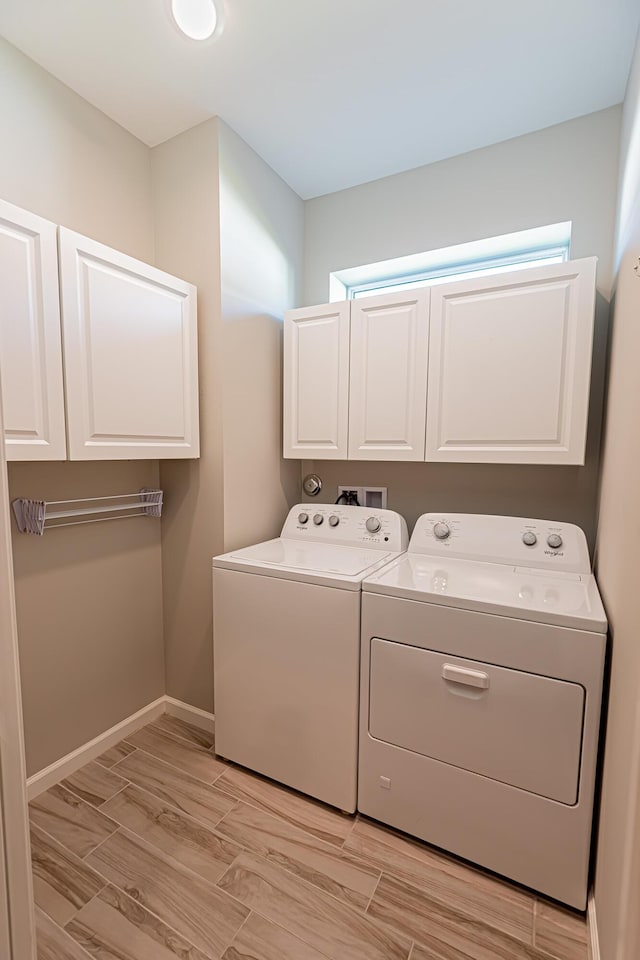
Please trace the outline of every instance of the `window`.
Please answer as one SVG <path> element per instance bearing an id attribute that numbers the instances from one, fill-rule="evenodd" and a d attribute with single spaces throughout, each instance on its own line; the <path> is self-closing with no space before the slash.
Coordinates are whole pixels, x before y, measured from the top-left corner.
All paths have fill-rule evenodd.
<path id="1" fill-rule="evenodd" d="M 511 270 L 563 262 L 569 259 L 571 226 L 569 221 L 435 250 L 424 253 L 338 271 L 330 274 L 330 298 L 332 302 L 369 296 L 381 293 L 396 293 L 405 289 L 428 286 L 449 281 L 502 273 Z"/>

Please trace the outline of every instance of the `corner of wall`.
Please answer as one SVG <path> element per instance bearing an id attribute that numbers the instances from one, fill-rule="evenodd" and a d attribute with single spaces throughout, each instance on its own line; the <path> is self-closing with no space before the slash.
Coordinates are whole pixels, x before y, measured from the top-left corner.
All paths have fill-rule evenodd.
<path id="1" fill-rule="evenodd" d="M 162 522 L 162 555 L 166 693 L 208 712 L 213 708 L 211 557 L 222 551 L 224 522 L 222 463 L 222 335 L 221 324 L 218 127 L 215 117 L 152 149 L 153 192 L 157 265 L 197 285 L 198 293 L 199 380 L 201 456 L 197 460 L 165 461 L 160 464 L 161 484 L 167 495 Z"/>

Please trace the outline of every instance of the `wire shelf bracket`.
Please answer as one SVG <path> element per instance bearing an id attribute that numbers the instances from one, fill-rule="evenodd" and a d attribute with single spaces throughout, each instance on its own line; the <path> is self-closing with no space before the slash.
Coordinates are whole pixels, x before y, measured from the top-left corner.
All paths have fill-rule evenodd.
<path id="1" fill-rule="evenodd" d="M 18 498 L 13 501 L 12 506 L 20 532 L 42 536 L 45 530 L 59 527 L 101 522 L 113 519 L 125 519 L 137 516 L 161 517 L 163 498 L 163 490 L 144 488 L 137 493 L 103 497 L 52 501 Z"/>

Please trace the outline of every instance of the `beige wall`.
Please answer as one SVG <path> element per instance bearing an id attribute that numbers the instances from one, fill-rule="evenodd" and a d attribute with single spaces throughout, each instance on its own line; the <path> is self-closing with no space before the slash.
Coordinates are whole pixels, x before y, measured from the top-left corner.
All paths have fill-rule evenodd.
<path id="1" fill-rule="evenodd" d="M 162 461 L 160 472 L 162 485 L 168 496 L 162 523 L 163 589 L 167 694 L 210 711 L 213 705 L 211 575 L 211 557 L 223 550 L 222 360 L 217 120 L 210 120 L 152 150 L 153 185 L 156 214 L 156 264 L 198 285 L 199 364 L 201 452 L 199 461 Z"/>
<path id="2" fill-rule="evenodd" d="M 610 623 L 611 637 L 611 677 L 596 869 L 595 897 L 602 960 L 637 960 L 640 943 L 640 596 L 638 588 L 638 534 L 640 530 L 640 379 L 637 366 L 640 355 L 640 280 L 634 270 L 640 256 L 640 44 L 636 53 L 623 113 L 623 123 L 617 260 L 619 264 L 613 314 L 610 374 L 605 431 L 596 570 Z"/>
<path id="3" fill-rule="evenodd" d="M 216 118 L 152 150 L 156 226 L 157 264 L 198 284 L 201 424 L 201 459 L 191 464 L 162 463 L 161 481 L 169 497 L 163 524 L 164 609 L 167 693 L 206 710 L 213 710 L 211 558 L 218 552 L 277 534 L 288 505 L 296 499 L 300 466 L 281 462 L 280 342 L 282 313 L 295 302 L 301 270 L 303 203 L 249 147 Z"/>
<path id="4" fill-rule="evenodd" d="M 329 299 L 329 272 L 551 223 L 572 220 L 572 257 L 598 256 L 598 287 L 606 297 L 610 290 L 612 265 L 612 241 L 615 217 L 620 107 L 615 107 L 429 165 L 308 201 L 305 205 L 305 252 L 303 304 L 323 303 Z"/>
<path id="5" fill-rule="evenodd" d="M 300 468 L 298 463 L 282 460 L 281 354 L 283 312 L 296 304 L 301 291 L 304 203 L 244 141 L 219 120 L 221 277 L 224 354 L 224 533 L 225 551 L 279 535 L 287 510 L 299 497 Z"/>
<path id="6" fill-rule="evenodd" d="M 349 463 L 338 461 L 315 461 L 304 465 L 315 470 L 326 482 L 320 499 L 335 500 L 338 484 L 388 486 L 389 507 L 402 512 L 410 525 L 425 510 L 460 511 L 521 515 L 574 522 L 583 527 L 593 547 L 599 463 L 599 436 L 612 263 L 621 108 L 615 107 L 521 137 L 391 177 L 306 202 L 305 245 L 305 282 L 303 304 L 325 302 L 329 295 L 329 272 L 555 222 L 572 220 L 572 257 L 598 256 L 598 300 L 589 440 L 586 467 L 546 467 L 440 464 Z"/>
<path id="7" fill-rule="evenodd" d="M 40 215 L 147 261 L 153 261 L 153 218 L 151 204 L 150 159 L 148 148 L 0 37 L 0 114 L 2 118 L 2 148 L 0 152 L 0 196 Z"/>
<path id="8" fill-rule="evenodd" d="M 160 525 L 140 519 L 49 532 L 41 539 L 18 534 L 14 526 L 14 559 L 28 773 L 35 772 L 164 693 L 162 630 Z M 0 110 L 3 148 L 0 152 L 0 197 L 146 260 L 154 260 L 149 149 L 5 42 L 0 39 Z M 158 482 L 157 464 L 128 462 L 91 464 L 11 464 L 9 470 L 11 495 L 58 499 L 130 492 Z"/>

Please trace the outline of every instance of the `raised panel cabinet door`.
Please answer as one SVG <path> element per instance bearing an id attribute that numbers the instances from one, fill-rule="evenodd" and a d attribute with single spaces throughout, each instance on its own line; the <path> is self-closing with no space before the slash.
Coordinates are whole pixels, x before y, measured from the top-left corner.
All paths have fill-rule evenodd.
<path id="1" fill-rule="evenodd" d="M 5 426 L 4 431 L 7 460 L 66 460 L 65 418 L 58 279 L 57 228 L 55 224 L 7 202 L 0 200 L 0 366 Z"/>
<path id="2" fill-rule="evenodd" d="M 495 276 L 438 285 L 432 288 L 428 402 L 427 406 L 426 459 L 432 461 L 455 461 L 503 463 L 584 464 L 594 321 L 596 257 L 553 265 L 516 271 Z"/>
<path id="3" fill-rule="evenodd" d="M 283 453 L 285 458 L 347 459 L 349 351 L 349 302 L 342 302 L 287 311 L 284 322 L 284 380 Z"/>
<path id="4" fill-rule="evenodd" d="M 71 460 L 190 458 L 199 457 L 196 287 L 151 266 L 62 227 L 59 232 L 61 293 L 69 450 Z"/>
<path id="5" fill-rule="evenodd" d="M 351 344 L 349 422 L 349 459 L 424 461 L 426 396 L 427 388 L 429 309 L 429 289 L 414 289 L 402 294 L 381 295 L 351 301 Z"/>

